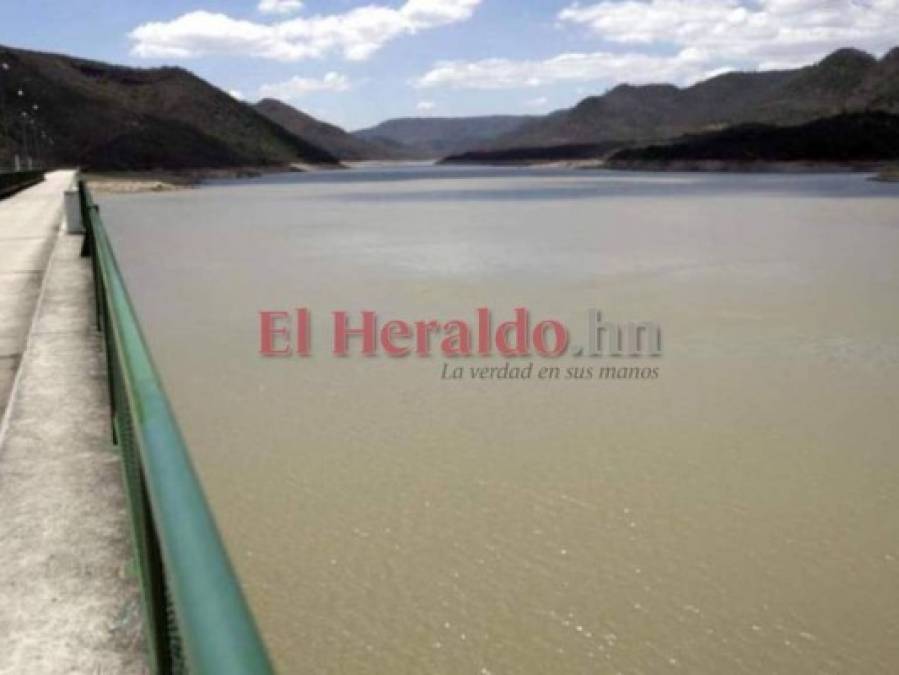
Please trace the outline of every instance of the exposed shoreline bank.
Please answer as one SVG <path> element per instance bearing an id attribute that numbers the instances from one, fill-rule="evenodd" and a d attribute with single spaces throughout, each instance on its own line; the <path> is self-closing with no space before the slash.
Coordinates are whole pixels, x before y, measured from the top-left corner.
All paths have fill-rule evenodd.
<path id="1" fill-rule="evenodd" d="M 92 192 L 108 194 L 126 194 L 148 192 L 166 192 L 195 188 L 206 180 L 221 179 L 254 178 L 269 174 L 292 172 L 299 173 L 346 169 L 342 164 L 334 167 L 296 162 L 289 165 L 275 166 L 258 166 L 238 167 L 227 169 L 207 169 L 105 172 L 86 172 L 84 178 Z"/>
<path id="2" fill-rule="evenodd" d="M 597 158 L 595 159 L 562 159 L 528 160 L 523 159 L 509 160 L 484 160 L 446 159 L 438 161 L 435 165 L 446 166 L 476 166 L 542 168 L 571 169 L 582 169 L 603 168 L 605 160 Z"/>

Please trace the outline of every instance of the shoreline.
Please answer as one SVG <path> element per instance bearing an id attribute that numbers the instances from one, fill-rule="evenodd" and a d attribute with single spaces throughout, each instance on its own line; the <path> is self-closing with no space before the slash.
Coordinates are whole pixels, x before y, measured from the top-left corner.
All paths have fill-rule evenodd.
<path id="1" fill-rule="evenodd" d="M 782 161 L 688 160 L 647 160 L 573 159 L 547 161 L 527 160 L 464 161 L 439 162 L 438 165 L 509 167 L 618 171 L 665 173 L 713 173 L 756 174 L 809 174 L 842 173 L 852 174 L 867 173 L 875 174 L 871 179 L 883 182 L 899 182 L 899 168 L 888 162 L 878 161 L 852 162 Z"/>
<path id="2" fill-rule="evenodd" d="M 873 182 L 899 183 L 899 167 L 886 162 L 790 162 L 711 160 L 630 160 L 572 159 L 547 161 L 533 160 L 391 162 L 346 162 L 337 167 L 330 167 L 297 163 L 285 166 L 243 167 L 217 169 L 93 172 L 86 172 L 83 177 L 91 190 L 100 194 L 127 194 L 165 192 L 194 189 L 207 180 L 252 178 L 287 172 L 297 173 L 347 170 L 377 166 L 392 166 L 396 165 L 426 167 L 452 166 L 526 168 L 542 168 L 550 170 L 588 170 L 669 173 L 789 174 L 844 173 L 850 174 L 871 173 Z"/>
<path id="3" fill-rule="evenodd" d="M 256 166 L 210 169 L 109 171 L 84 171 L 83 178 L 92 192 L 103 194 L 128 194 L 154 192 L 169 192 L 196 188 L 206 180 L 226 179 L 255 178 L 270 174 L 295 172 L 300 173 L 341 170 L 347 168 L 342 164 L 334 167 L 297 162 L 288 165 L 268 166 Z"/>

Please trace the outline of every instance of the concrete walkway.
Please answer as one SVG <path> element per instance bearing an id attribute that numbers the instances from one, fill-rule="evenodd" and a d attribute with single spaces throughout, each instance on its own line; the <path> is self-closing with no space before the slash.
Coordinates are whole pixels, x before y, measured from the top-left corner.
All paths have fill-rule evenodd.
<path id="1" fill-rule="evenodd" d="M 62 192 L 73 176 L 54 173 L 47 182 L 0 204 L 0 308 L 3 354 L 10 354 L 21 369 L 0 430 L 0 671 L 3 675 L 75 673 L 145 673 L 139 593 L 135 575 L 119 454 L 111 443 L 102 340 L 95 329 L 90 264 L 79 257 L 82 237 L 59 234 Z"/>
<path id="2" fill-rule="evenodd" d="M 46 267 L 59 226 L 63 206 L 61 194 L 71 184 L 74 177 L 74 172 L 61 171 L 48 174 L 44 182 L 5 200 L 0 200 L 0 419 L 3 414 L 29 329 Z"/>

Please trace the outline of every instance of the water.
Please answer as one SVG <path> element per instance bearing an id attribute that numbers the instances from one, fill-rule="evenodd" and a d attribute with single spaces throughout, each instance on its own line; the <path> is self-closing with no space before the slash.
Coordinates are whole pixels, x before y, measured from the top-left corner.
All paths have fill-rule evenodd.
<path id="1" fill-rule="evenodd" d="M 107 198 L 101 202 L 134 302 L 227 543 L 277 665 L 283 673 L 895 673 L 899 666 L 899 189 L 857 176 L 707 176 L 420 168 L 285 176 L 211 185 L 195 191 Z M 577 332 L 592 307 L 614 321 L 657 320 L 665 338 L 659 378 L 651 381 L 440 381 L 444 358 L 333 358 L 328 354 L 327 324 L 330 311 L 373 309 L 386 319 L 467 318 L 486 305 L 503 321 L 520 305 L 539 318 L 562 318 Z M 265 360 L 258 355 L 257 311 L 311 307 L 315 329 L 313 357 Z M 567 355 L 553 365 L 583 366 L 585 361 Z M 498 357 L 463 365 L 500 364 Z"/>

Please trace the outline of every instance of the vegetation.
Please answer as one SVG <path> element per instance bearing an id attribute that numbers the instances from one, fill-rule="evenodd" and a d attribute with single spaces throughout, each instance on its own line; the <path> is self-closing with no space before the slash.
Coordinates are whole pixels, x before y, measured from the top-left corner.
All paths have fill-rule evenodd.
<path id="1" fill-rule="evenodd" d="M 13 153 L 48 158 L 58 164 L 78 165 L 94 170 L 171 170 L 257 166 L 284 166 L 294 162 L 333 164 L 337 161 L 330 153 L 292 134 L 224 92 L 181 68 L 135 69 L 57 55 L 0 47 L 0 60 L 9 66 L 0 80 L 0 100 L 5 101 L 0 122 L 0 161 L 8 163 Z"/>
<path id="2" fill-rule="evenodd" d="M 721 131 L 690 136 L 672 143 L 620 150 L 611 157 L 610 166 L 621 165 L 628 162 L 666 162 L 689 161 L 849 163 L 862 162 L 876 162 L 899 159 L 899 116 L 884 112 L 869 112 L 838 115 L 795 126 L 778 126 L 758 124 L 739 125 Z"/>

